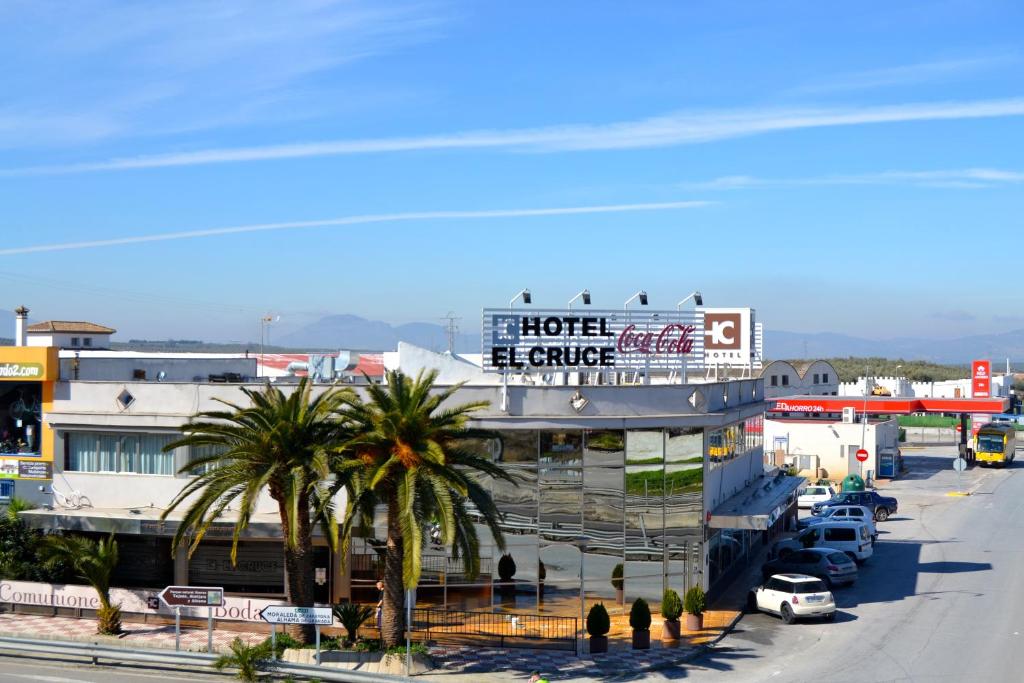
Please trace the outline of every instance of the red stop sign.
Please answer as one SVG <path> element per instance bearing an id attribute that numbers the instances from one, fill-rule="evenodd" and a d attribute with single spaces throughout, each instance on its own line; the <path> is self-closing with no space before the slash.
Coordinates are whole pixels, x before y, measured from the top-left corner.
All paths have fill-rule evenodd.
<path id="1" fill-rule="evenodd" d="M 856 459 L 861 462 L 865 462 L 868 458 L 868 451 L 864 449 L 859 449 L 856 453 Z"/>

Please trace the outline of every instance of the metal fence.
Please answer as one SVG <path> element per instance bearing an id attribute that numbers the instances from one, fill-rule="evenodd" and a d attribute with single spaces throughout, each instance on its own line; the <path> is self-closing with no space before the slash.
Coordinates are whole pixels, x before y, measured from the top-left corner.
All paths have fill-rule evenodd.
<path id="1" fill-rule="evenodd" d="M 428 641 L 475 644 L 485 646 L 535 648 L 577 651 L 577 643 L 579 620 L 573 617 L 549 616 L 449 610 L 434 608 L 414 608 L 412 612 L 412 633 Z"/>

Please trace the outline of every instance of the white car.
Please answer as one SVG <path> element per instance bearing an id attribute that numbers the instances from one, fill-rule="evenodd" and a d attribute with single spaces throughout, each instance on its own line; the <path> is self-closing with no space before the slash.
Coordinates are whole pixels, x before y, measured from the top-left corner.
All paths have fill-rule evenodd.
<path id="1" fill-rule="evenodd" d="M 798 523 L 798 530 L 827 521 L 853 521 L 864 522 L 868 529 L 873 545 L 877 539 L 878 534 L 872 512 L 867 507 L 856 505 L 837 505 L 828 507 L 819 515 L 800 519 Z"/>
<path id="2" fill-rule="evenodd" d="M 748 603 L 750 609 L 778 614 L 786 624 L 792 624 L 797 618 L 820 617 L 830 621 L 834 619 L 836 611 L 835 601 L 832 594 L 821 579 L 801 574 L 777 574 L 772 576 L 762 585 L 754 589 L 749 596 Z"/>
<path id="3" fill-rule="evenodd" d="M 830 485 L 812 485 L 805 488 L 798 497 L 797 506 L 802 509 L 808 509 L 812 507 L 814 503 L 829 501 L 836 493 L 835 489 Z"/>

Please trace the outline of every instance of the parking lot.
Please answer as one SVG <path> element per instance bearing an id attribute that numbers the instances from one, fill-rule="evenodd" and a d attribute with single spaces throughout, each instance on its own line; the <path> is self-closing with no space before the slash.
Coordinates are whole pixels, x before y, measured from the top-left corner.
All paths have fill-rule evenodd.
<path id="1" fill-rule="evenodd" d="M 787 626 L 776 616 L 764 613 L 746 614 L 733 632 L 697 662 L 664 672 L 650 680 L 709 679 L 728 671 L 730 680 L 845 681 L 920 680 L 1020 680 L 1024 665 L 1024 591 L 1019 588 L 1024 570 L 1024 479 L 1020 460 L 1003 470 L 974 468 L 964 472 L 959 483 L 951 465 L 956 453 L 948 447 L 906 452 L 910 473 L 879 488 L 879 493 L 899 499 L 899 513 L 879 526 L 879 538 L 872 558 L 862 566 L 855 585 L 834 590 L 838 611 L 834 622 L 803 621 Z M 751 568 L 750 586 L 760 583 L 760 566 Z M 967 497 L 949 496 L 960 488 L 973 493 Z"/>

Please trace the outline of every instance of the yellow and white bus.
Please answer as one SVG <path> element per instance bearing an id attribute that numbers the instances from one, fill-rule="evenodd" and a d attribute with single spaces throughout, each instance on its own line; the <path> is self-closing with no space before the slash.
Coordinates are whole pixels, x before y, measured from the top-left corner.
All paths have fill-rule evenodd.
<path id="1" fill-rule="evenodd" d="M 983 465 L 988 464 L 998 464 L 1005 465 L 1014 460 L 1016 444 L 1015 439 L 1016 431 L 1013 424 L 987 423 L 980 428 L 975 438 L 975 457 L 977 462 Z"/>

